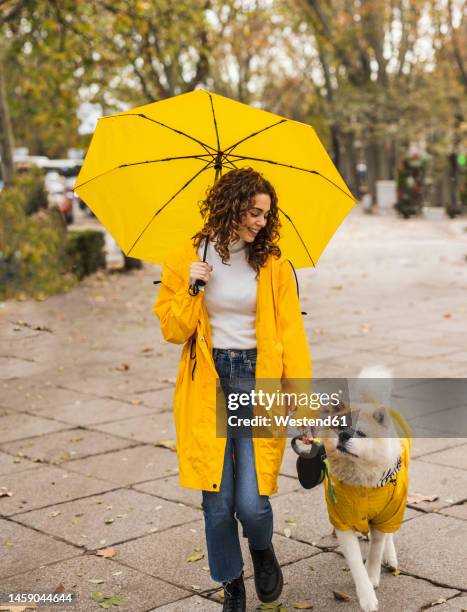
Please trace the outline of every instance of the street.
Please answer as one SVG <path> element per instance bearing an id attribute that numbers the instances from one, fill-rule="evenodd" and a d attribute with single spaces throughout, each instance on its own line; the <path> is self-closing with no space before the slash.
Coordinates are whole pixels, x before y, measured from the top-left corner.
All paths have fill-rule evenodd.
<path id="1" fill-rule="evenodd" d="M 178 487 L 171 401 L 181 347 L 164 342 L 152 306 L 156 298 L 160 267 L 148 265 L 127 275 L 115 266 L 87 278 L 70 293 L 39 302 L 30 301 L 1 303 L 0 459 L 1 591 L 72 591 L 78 595 L 74 611 L 99 609 L 92 592 L 124 597 L 117 609 L 140 612 L 156 609 L 162 612 L 220 611 L 219 585 L 209 579 L 200 492 Z M 301 303 L 316 377 L 356 377 L 363 366 L 386 365 L 400 378 L 467 378 L 467 219 L 448 220 L 441 209 L 428 209 L 423 217 L 402 221 L 390 212 L 366 216 L 359 207 L 343 223 L 316 268 L 298 271 Z M 460 437 L 415 438 L 412 453 L 410 491 L 412 498 L 396 540 L 401 574 L 384 573 L 378 593 L 381 611 L 418 611 L 436 603 L 436 610 L 443 612 L 467 609 L 467 584 L 465 579 L 467 528 L 467 439 Z M 322 487 L 307 491 L 301 489 L 296 476 L 294 452 L 288 447 L 281 471 L 279 493 L 272 497 L 276 552 L 284 572 L 285 586 L 280 602 L 291 611 L 294 604 L 309 602 L 315 611 L 358 610 L 354 586 L 328 521 Z M 243 542 L 249 611 L 259 606 L 254 590 L 251 559 Z M 452 406 L 453 418 L 465 416 L 465 406 Z M 332 591 L 349 593 L 351 601 L 339 602 Z M 43 610 L 71 609 L 66 606 L 43 606 Z M 118 263 L 118 251 L 113 246 L 113 264 Z"/>

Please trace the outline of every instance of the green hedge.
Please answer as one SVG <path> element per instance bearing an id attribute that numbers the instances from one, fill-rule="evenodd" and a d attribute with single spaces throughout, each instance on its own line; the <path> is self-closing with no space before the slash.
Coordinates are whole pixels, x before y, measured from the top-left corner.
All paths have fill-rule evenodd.
<path id="1" fill-rule="evenodd" d="M 24 204 L 24 208 L 26 215 L 30 215 L 48 207 L 48 200 L 47 193 L 45 189 L 44 178 L 42 171 L 38 168 L 32 168 L 26 172 L 18 174 L 15 180 L 15 185 L 23 194 L 25 199 Z"/>
<path id="2" fill-rule="evenodd" d="M 105 246 L 104 234 L 100 231 L 94 230 L 85 230 L 81 231 L 68 231 L 67 254 L 70 268 L 75 275 L 80 279 L 84 278 L 85 276 L 95 272 L 106 265 L 104 248 Z"/>
<path id="3" fill-rule="evenodd" d="M 17 187 L 3 189 L 0 193 L 0 299 L 7 299 L 11 298 L 24 299 L 30 298 L 43 299 L 51 295 L 68 290 L 77 283 L 76 277 L 70 273 L 66 253 L 67 235 L 60 211 L 56 208 L 47 209 L 28 217 L 25 212 L 26 196 Z"/>

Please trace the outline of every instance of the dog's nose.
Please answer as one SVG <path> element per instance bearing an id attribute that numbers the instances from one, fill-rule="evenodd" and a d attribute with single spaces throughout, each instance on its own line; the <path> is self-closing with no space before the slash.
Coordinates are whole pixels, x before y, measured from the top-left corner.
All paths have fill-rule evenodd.
<path id="1" fill-rule="evenodd" d="M 352 437 L 351 433 L 347 430 L 342 430 L 344 431 L 340 431 L 338 435 L 339 439 L 340 442 L 344 443 L 346 442 Z"/>

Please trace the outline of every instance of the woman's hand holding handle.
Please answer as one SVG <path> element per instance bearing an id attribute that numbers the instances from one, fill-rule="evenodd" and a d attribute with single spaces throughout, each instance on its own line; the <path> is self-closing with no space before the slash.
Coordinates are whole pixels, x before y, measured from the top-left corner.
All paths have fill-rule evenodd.
<path id="1" fill-rule="evenodd" d="M 190 278 L 189 283 L 191 288 L 196 287 L 197 288 L 195 292 L 196 294 L 198 291 L 198 287 L 203 286 L 210 280 L 210 275 L 214 267 L 206 262 L 193 262 L 190 266 L 189 276 Z"/>

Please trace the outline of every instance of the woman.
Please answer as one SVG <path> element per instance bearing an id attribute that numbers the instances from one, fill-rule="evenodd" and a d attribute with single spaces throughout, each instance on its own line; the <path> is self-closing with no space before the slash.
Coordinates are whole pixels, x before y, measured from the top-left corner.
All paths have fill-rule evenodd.
<path id="1" fill-rule="evenodd" d="M 236 379 L 275 378 L 311 378 L 311 362 L 292 268 L 277 246 L 279 235 L 278 201 L 274 188 L 262 175 L 250 168 L 233 170 L 223 175 L 209 191 L 201 209 L 206 224 L 200 232 L 164 265 L 160 292 L 153 309 L 160 320 L 163 337 L 170 342 L 184 343 L 175 389 L 174 406 L 180 485 L 202 491 L 207 546 L 211 578 L 224 584 L 224 611 L 244 611 L 246 606 L 243 579 L 243 565 L 236 514 L 248 539 L 254 567 L 256 591 L 260 600 L 271 603 L 282 591 L 282 574 L 272 546 L 273 519 L 269 496 L 277 491 L 277 480 L 285 445 L 285 438 L 217 436 L 216 431 L 216 380 L 220 379 L 224 394 L 235 390 Z M 206 284 L 197 294 L 192 288 L 197 280 Z M 206 246 L 206 262 L 201 261 Z"/>

